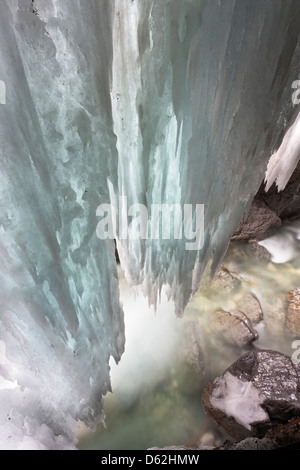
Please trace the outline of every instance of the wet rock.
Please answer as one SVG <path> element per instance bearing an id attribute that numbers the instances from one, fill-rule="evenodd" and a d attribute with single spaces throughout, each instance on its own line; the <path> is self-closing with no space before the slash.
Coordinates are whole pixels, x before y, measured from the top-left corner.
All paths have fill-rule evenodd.
<path id="1" fill-rule="evenodd" d="M 299 163 L 285 188 L 283 191 L 278 192 L 275 182 L 267 193 L 265 190 L 265 182 L 262 183 L 253 201 L 248 217 L 244 218 L 232 238 L 233 241 L 244 241 L 255 240 L 259 241 L 269 237 L 281 226 L 282 222 L 299 218 L 300 210 L 300 165 Z"/>
<path id="2" fill-rule="evenodd" d="M 263 311 L 260 302 L 257 297 L 254 293 L 251 292 L 246 295 L 239 301 L 238 302 L 236 306 L 237 309 L 244 313 L 247 318 L 247 319 L 251 321 L 252 325 L 255 325 L 259 323 L 263 320 Z"/>
<path id="3" fill-rule="evenodd" d="M 262 438 L 250 437 L 236 442 L 232 442 L 228 440 L 218 445 L 215 445 L 215 438 L 210 432 L 203 436 L 203 444 L 192 448 L 182 446 L 165 448 L 165 449 L 180 450 L 236 450 L 240 451 L 261 450 L 300 450 L 300 419 L 293 419 L 285 424 L 279 425 L 267 432 L 266 436 Z"/>
<path id="4" fill-rule="evenodd" d="M 213 450 L 300 450 L 300 419 L 293 419 L 285 424 L 276 426 L 276 427 L 268 431 L 265 437 L 261 438 L 247 438 L 238 442 L 231 442 L 227 441 L 222 445 L 218 447 L 213 447 Z"/>
<path id="5" fill-rule="evenodd" d="M 225 266 L 221 266 L 217 271 L 212 281 L 203 281 L 203 289 L 211 292 L 212 293 L 217 293 L 220 295 L 225 294 L 223 295 L 229 294 L 236 290 L 240 288 L 242 284 L 242 280 L 240 276 L 235 273 L 229 271 Z"/>
<path id="6" fill-rule="evenodd" d="M 266 437 L 271 439 L 274 442 L 276 442 L 276 446 L 281 449 L 295 449 L 300 450 L 300 418 L 290 420 L 288 423 L 281 425 L 277 426 L 276 428 L 272 429 L 267 433 Z"/>
<path id="7" fill-rule="evenodd" d="M 245 354 L 228 368 L 221 376 L 208 383 L 203 393 L 203 403 L 206 411 L 228 434 L 239 441 L 250 437 L 262 438 L 278 426 L 287 424 L 290 420 L 300 418 L 300 382 L 299 377 L 300 367 L 294 364 L 290 357 L 275 351 L 257 350 Z"/>
<path id="8" fill-rule="evenodd" d="M 296 337 L 300 337 L 300 288 L 296 288 L 298 289 L 288 291 L 287 300 L 288 304 L 287 311 L 287 326 L 292 335 Z"/>
<path id="9" fill-rule="evenodd" d="M 247 217 L 243 219 L 238 228 L 232 237 L 232 241 L 245 241 L 254 240 L 258 241 L 263 240 L 271 235 L 280 227 L 282 223 L 276 212 L 266 205 L 265 202 L 255 199 L 253 202 Z"/>
<path id="10" fill-rule="evenodd" d="M 198 329 L 197 336 L 201 338 L 201 345 L 205 355 L 200 358 L 201 362 L 201 368 L 203 369 L 202 360 L 207 364 L 207 372 L 214 375 L 218 375 L 244 352 L 253 346 L 251 344 L 259 338 L 259 334 L 264 335 L 263 311 L 260 303 L 256 295 L 251 292 L 241 289 L 232 295 L 228 295 L 224 301 L 220 302 L 218 297 L 209 304 L 208 308 L 200 314 L 195 322 L 198 323 Z M 192 362 L 196 363 L 197 348 L 194 347 L 194 355 L 191 350 L 189 354 Z M 192 333 L 189 333 L 187 343 L 191 349 L 194 340 L 191 341 Z M 222 309 L 217 308 L 221 302 L 225 307 Z M 219 357 L 218 361 L 212 360 L 217 356 Z"/>
<path id="11" fill-rule="evenodd" d="M 249 263 L 249 261 L 253 263 L 253 260 L 260 262 L 263 261 L 267 262 L 271 261 L 271 255 L 269 251 L 265 247 L 260 245 L 258 242 L 254 241 L 248 242 L 244 242 L 232 241 L 229 246 L 225 257 L 224 262 L 229 269 L 231 265 L 236 266 L 235 270 L 238 270 L 241 264 Z"/>
<path id="12" fill-rule="evenodd" d="M 256 260 L 263 261 L 270 261 L 271 259 L 271 253 L 263 246 L 256 242 L 251 242 L 253 243 L 248 243 L 246 246 L 246 251 L 249 255 L 249 257 L 253 258 L 253 256 Z"/>
<path id="13" fill-rule="evenodd" d="M 259 439 L 257 438 L 247 438 L 241 441 L 232 443 L 230 442 L 226 442 L 221 446 L 212 450 L 236 450 L 240 451 L 245 450 L 275 450 L 279 448 L 276 442 L 268 438 Z"/>
<path id="14" fill-rule="evenodd" d="M 218 380 L 214 381 L 215 382 L 210 381 L 205 388 L 202 396 L 203 402 L 204 407 L 209 416 L 210 416 L 231 436 L 235 439 L 239 441 L 249 437 L 252 435 L 250 431 L 240 424 L 231 416 L 230 412 L 226 412 L 219 408 L 215 401 L 215 397 L 219 390 L 219 384 Z M 226 376 L 224 380 L 222 377 L 221 385 L 225 386 Z M 226 399 L 225 392 L 224 395 L 225 401 Z M 222 403 L 223 404 L 220 399 L 220 407 Z"/>
<path id="15" fill-rule="evenodd" d="M 284 190 L 279 192 L 278 192 L 275 182 L 266 194 L 265 190 L 265 186 L 266 185 L 262 184 L 256 196 L 255 195 L 255 200 L 259 200 L 264 202 L 271 210 L 275 211 L 278 216 L 283 220 L 287 219 L 292 219 L 295 217 L 299 217 L 300 209 L 300 163 L 299 163 Z"/>
<path id="16" fill-rule="evenodd" d="M 220 310 L 213 313 L 211 321 L 207 329 L 206 334 L 208 334 L 211 339 L 215 339 L 216 343 L 224 342 L 232 346 L 240 348 L 257 339 L 258 335 L 254 329 L 251 322 L 244 313 L 238 310 L 226 311 Z"/>
<path id="17" fill-rule="evenodd" d="M 210 364 L 209 371 L 218 374 L 231 364 L 241 353 L 245 352 L 258 337 L 257 325 L 263 320 L 263 313 L 261 305 L 255 294 L 250 292 L 241 297 L 241 293 L 237 293 L 239 298 L 227 305 L 227 309 L 213 310 L 208 315 L 204 316 L 200 325 L 200 334 L 202 335 L 203 349 L 205 352 L 206 362 Z M 222 353 L 218 361 L 210 361 L 210 358 L 220 354 L 220 350 Z"/>

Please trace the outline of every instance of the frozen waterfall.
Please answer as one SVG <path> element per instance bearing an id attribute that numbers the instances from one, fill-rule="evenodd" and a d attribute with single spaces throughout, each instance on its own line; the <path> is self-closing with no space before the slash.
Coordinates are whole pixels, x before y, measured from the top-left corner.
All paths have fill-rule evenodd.
<path id="1" fill-rule="evenodd" d="M 114 240 L 110 237 L 100 240 L 96 230 L 99 219 L 99 205 L 111 205 L 118 222 L 113 231 L 123 269 L 129 282 L 140 286 L 151 304 L 156 304 L 163 288 L 174 303 L 175 313 L 180 316 L 199 285 L 204 269 L 211 263 L 212 275 L 226 251 L 230 239 L 264 178 L 269 158 L 279 148 L 286 130 L 295 117 L 292 83 L 299 78 L 299 48 L 300 12 L 298 0 L 1 0 L 0 9 L 1 216 L 0 223 L 1 276 L 0 293 L 0 449 L 58 449 L 75 448 L 74 430 L 81 420 L 91 428 L 103 418 L 102 397 L 110 388 L 109 359 L 120 360 L 125 344 L 122 307 L 120 303 Z M 204 225 L 198 247 L 186 250 L 187 240 L 173 233 L 169 238 L 143 236 L 124 206 L 119 205 L 126 199 L 127 206 L 136 211 L 158 205 L 184 207 L 204 206 Z M 127 227 L 126 237 L 121 234 L 120 226 Z M 292 129 L 300 127 L 297 118 Z"/>

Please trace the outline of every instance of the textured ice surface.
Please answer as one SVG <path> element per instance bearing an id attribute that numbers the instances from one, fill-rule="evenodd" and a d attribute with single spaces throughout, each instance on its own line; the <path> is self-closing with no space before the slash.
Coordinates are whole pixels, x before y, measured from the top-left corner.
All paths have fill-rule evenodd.
<path id="1" fill-rule="evenodd" d="M 97 206 L 125 194 L 129 204 L 205 204 L 205 241 L 201 251 L 185 251 L 185 240 L 117 240 L 122 265 L 129 280 L 141 285 L 154 305 L 162 286 L 166 286 L 180 316 L 199 283 L 204 268 L 213 255 L 213 271 L 225 251 L 231 236 L 261 183 L 269 156 L 279 142 L 285 123 L 291 117 L 290 88 L 295 76 L 295 52 L 300 22 L 298 0 L 247 1 L 153 0 L 2 0 L 0 7 L 0 79 L 5 85 L 5 104 L 1 104 L 0 248 L 1 252 L 0 312 L 1 367 L 0 398 L 0 446 L 4 448 L 65 448 L 74 445 L 73 430 L 77 419 L 91 426 L 101 418 L 102 396 L 109 388 L 109 360 L 112 355 L 117 362 L 124 348 L 123 315 L 119 302 L 117 272 L 112 240 L 101 241 L 96 237 Z"/>
<path id="2" fill-rule="evenodd" d="M 177 240 L 118 240 L 119 253 L 129 279 L 138 284 L 142 283 L 151 301 L 155 303 L 162 284 L 167 285 L 175 302 L 177 314 L 181 314 L 192 294 L 198 287 L 203 269 L 213 255 L 213 272 L 227 247 L 232 232 L 249 206 L 265 172 L 268 159 L 281 137 L 285 122 L 290 119 L 293 110 L 291 85 L 295 78 L 295 57 L 299 20 L 299 9 L 295 2 L 239 1 L 150 1 L 126 2 L 120 0 L 115 2 L 115 18 L 113 32 L 114 55 L 112 67 L 112 108 L 118 152 L 118 185 L 117 194 L 128 195 L 129 204 L 139 202 L 149 206 L 154 203 L 205 204 L 205 237 L 203 249 L 187 252 L 183 243 Z"/>
<path id="3" fill-rule="evenodd" d="M 283 190 L 288 182 L 298 164 L 300 157 L 300 113 L 298 113 L 296 117 L 295 121 L 287 131 L 280 147 L 272 156 L 269 161 L 265 177 L 266 183 L 266 192 L 275 181 L 279 191 Z"/>
<path id="4" fill-rule="evenodd" d="M 110 389 L 109 360 L 112 355 L 117 361 L 123 349 L 123 315 L 119 303 L 118 282 L 113 240 L 99 242 L 96 233 L 96 207 L 109 196 L 106 182 L 116 158 L 110 103 L 110 66 L 112 54 L 111 25 L 112 8 L 110 2 L 91 1 L 88 8 L 83 8 L 83 2 L 65 1 L 35 1 L 40 16 L 31 13 L 31 1 L 9 1 L 0 2 L 0 77 L 5 81 L 7 104 L 1 107 L 1 182 L 0 186 L 1 210 L 1 249 L 0 313 L 1 340 L 5 345 L 5 363 L 0 365 L 3 378 L 0 393 L 0 447 L 65 447 L 67 442 L 73 442 L 74 419 L 80 419 L 93 426 L 102 416 L 102 394 Z"/>

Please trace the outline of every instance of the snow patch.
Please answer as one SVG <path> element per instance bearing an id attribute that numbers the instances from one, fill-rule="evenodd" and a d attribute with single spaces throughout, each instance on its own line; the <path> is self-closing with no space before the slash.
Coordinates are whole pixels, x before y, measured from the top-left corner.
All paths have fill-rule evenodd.
<path id="1" fill-rule="evenodd" d="M 227 371 L 224 376 L 218 379 L 215 383 L 216 384 L 211 397 L 210 402 L 214 407 L 222 411 L 229 417 L 233 417 L 235 421 L 247 429 L 251 431 L 251 423 L 268 419 L 268 416 L 261 406 L 265 398 L 253 385 L 252 382 L 244 382 Z"/>

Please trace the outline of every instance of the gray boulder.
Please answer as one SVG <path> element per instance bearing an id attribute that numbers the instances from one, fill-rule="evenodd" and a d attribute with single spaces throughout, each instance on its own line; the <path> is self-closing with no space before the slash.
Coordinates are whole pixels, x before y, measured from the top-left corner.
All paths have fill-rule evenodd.
<path id="1" fill-rule="evenodd" d="M 286 424 L 295 419 L 300 419 L 300 393 L 299 366 L 293 364 L 291 358 L 279 352 L 262 350 L 257 350 L 245 354 L 228 368 L 221 376 L 208 383 L 203 393 L 203 403 L 207 413 L 230 435 L 235 439 L 240 440 L 250 437 L 263 438 L 269 432 L 278 426 Z"/>

